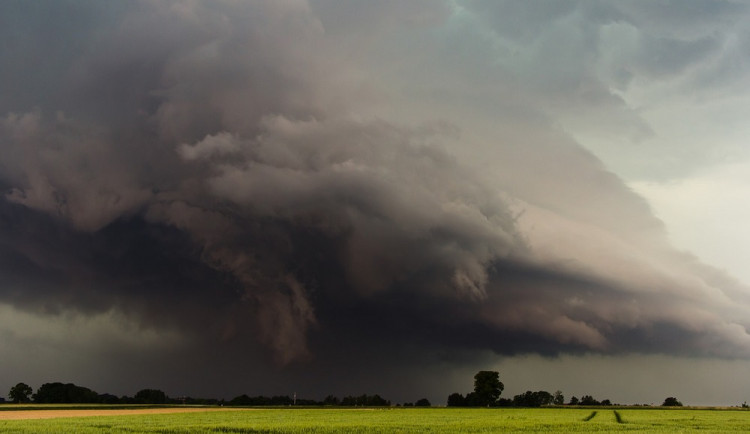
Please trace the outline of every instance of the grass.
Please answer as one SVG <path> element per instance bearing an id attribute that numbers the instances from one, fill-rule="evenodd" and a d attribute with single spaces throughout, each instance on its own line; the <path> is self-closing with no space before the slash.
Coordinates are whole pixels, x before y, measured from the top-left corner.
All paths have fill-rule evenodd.
<path id="1" fill-rule="evenodd" d="M 538 432 L 651 432 L 655 433 L 700 431 L 705 433 L 716 432 L 750 432 L 750 412 L 733 410 L 672 409 L 627 409 L 555 408 L 528 409 L 506 408 L 499 409 L 411 408 L 344 409 L 340 408 L 263 408 L 244 411 L 223 411 L 196 413 L 82 417 L 38 420 L 0 421 L 0 432 L 7 433 L 112 433 L 289 433 L 401 433 L 422 432 L 437 433 Z"/>
<path id="2" fill-rule="evenodd" d="M 69 410 L 76 409 L 80 410 L 115 409 L 138 409 L 190 407 L 206 407 L 204 406 L 189 406 L 177 404 L 90 404 L 36 404 L 30 403 L 28 404 L 0 404 L 0 411 L 18 411 L 41 410 Z"/>

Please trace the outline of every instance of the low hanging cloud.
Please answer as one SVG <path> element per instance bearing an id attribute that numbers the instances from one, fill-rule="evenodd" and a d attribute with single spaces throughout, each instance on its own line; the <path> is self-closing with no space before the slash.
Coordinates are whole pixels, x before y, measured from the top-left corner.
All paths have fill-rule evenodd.
<path id="1" fill-rule="evenodd" d="M 359 60 L 349 58 L 345 35 L 326 29 L 326 2 L 293 1 L 240 3 L 146 2 L 133 4 L 122 11 L 95 10 L 72 37 L 84 42 L 43 88 L 54 92 L 16 95 L 0 121 L 0 182 L 6 192 L 0 203 L 0 253 L 4 257 L 1 302 L 42 316 L 72 311 L 95 317 L 114 311 L 147 328 L 179 330 L 187 341 L 248 344 L 247 358 L 257 357 L 256 343 L 282 365 L 319 359 L 333 362 L 346 349 L 411 347 L 411 352 L 493 351 L 500 354 L 582 352 L 649 352 L 730 357 L 750 357 L 748 287 L 668 245 L 665 230 L 642 200 L 590 153 L 544 120 L 520 126 L 517 134 L 475 149 L 461 120 L 424 114 L 430 121 L 395 120 L 378 114 L 389 98 Z M 442 26 L 449 12 L 423 15 L 417 7 L 406 11 L 425 29 Z M 32 7 L 6 4 L 7 14 L 30 20 L 38 19 Z M 680 45 L 702 57 L 713 42 Z M 15 41 L 17 52 L 36 47 L 31 35 Z M 538 110 L 533 98 L 519 103 L 529 113 Z M 667 67 L 645 66 L 650 73 L 667 73 Z M 378 42 L 364 38 L 360 43 L 371 48 Z M 483 165 L 461 157 L 473 153 Z"/>

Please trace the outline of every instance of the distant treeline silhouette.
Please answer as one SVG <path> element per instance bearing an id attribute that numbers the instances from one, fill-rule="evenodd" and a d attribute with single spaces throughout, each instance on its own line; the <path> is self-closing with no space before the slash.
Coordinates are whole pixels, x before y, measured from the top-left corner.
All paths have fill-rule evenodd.
<path id="1" fill-rule="evenodd" d="M 554 405 L 559 406 L 565 405 L 576 406 L 617 406 L 621 404 L 613 404 L 608 398 L 600 401 L 589 395 L 584 395 L 579 399 L 573 395 L 566 405 L 563 394 L 560 390 L 553 393 L 545 391 L 529 391 L 516 395 L 512 399 L 499 397 L 505 387 L 499 379 L 499 373 L 495 371 L 479 371 L 474 378 L 474 391 L 469 393 L 465 396 L 459 393 L 453 393 L 448 396 L 447 407 L 538 407 Z M 667 397 L 661 406 L 684 406 L 681 402 L 674 397 Z M 750 408 L 745 401 L 741 406 L 745 408 Z"/>
<path id="2" fill-rule="evenodd" d="M 99 394 L 88 388 L 69 383 L 54 382 L 42 384 L 34 394 L 31 387 L 22 382 L 11 388 L 8 396 L 13 403 L 69 403 L 92 404 L 173 404 L 244 406 L 319 406 L 376 407 L 391 406 L 391 402 L 377 394 L 373 395 L 345 396 L 341 398 L 331 395 L 320 401 L 282 395 L 266 397 L 243 394 L 228 401 L 224 400 L 186 397 L 170 398 L 163 391 L 156 389 L 142 389 L 133 396 L 117 396 L 107 393 Z M 598 401 L 590 395 L 584 395 L 579 399 L 573 395 L 566 405 L 562 392 L 530 391 L 516 395 L 512 398 L 499 398 L 504 388 L 497 371 L 480 371 L 474 377 L 474 391 L 467 394 L 453 393 L 448 396 L 447 407 L 539 407 L 552 405 L 607 406 L 613 405 L 609 399 Z M 404 403 L 403 406 L 417 406 L 428 407 L 432 404 L 425 397 L 413 403 Z M 667 397 L 662 406 L 682 406 L 681 402 L 674 397 Z"/>
<path id="3" fill-rule="evenodd" d="M 39 387 L 36 393 L 32 393 L 32 388 L 24 383 L 19 383 L 10 389 L 9 396 L 12 403 L 43 403 L 116 404 L 176 404 L 246 406 L 289 406 L 293 405 L 312 406 L 365 406 L 369 407 L 384 406 L 390 406 L 391 402 L 377 394 L 373 395 L 346 396 L 340 399 L 332 395 L 327 396 L 324 400 L 301 399 L 287 395 L 270 397 L 241 395 L 227 401 L 223 400 L 186 397 L 170 398 L 163 391 L 156 389 L 142 389 L 132 397 L 126 396 L 119 397 L 108 393 L 99 394 L 88 388 L 69 383 L 46 383 Z M 425 404 L 429 405 L 429 401 L 423 399 L 416 402 Z"/>
<path id="4" fill-rule="evenodd" d="M 390 406 L 391 402 L 383 398 L 379 395 L 374 395 L 346 396 L 340 399 L 332 395 L 327 396 L 324 400 L 320 401 L 309 399 L 297 399 L 287 396 L 277 396 L 269 397 L 261 396 L 251 397 L 244 394 L 230 400 L 226 405 L 239 406 L 288 406 L 292 405 L 315 406 L 366 406 L 370 407 L 383 406 Z"/>
<path id="5" fill-rule="evenodd" d="M 500 397 L 505 385 L 499 380 L 499 371 L 480 371 L 474 377 L 474 391 L 469 393 L 465 396 L 459 393 L 453 393 L 448 396 L 447 406 L 452 407 L 539 407 L 553 405 L 565 405 L 562 391 L 551 393 L 543 390 L 539 391 L 529 391 L 516 395 L 512 399 Z M 588 395 L 584 395 L 580 400 L 574 396 L 567 405 L 604 406 L 612 405 L 609 399 L 599 401 Z"/>
<path id="6" fill-rule="evenodd" d="M 132 397 L 124 396 L 118 397 L 109 393 L 100 394 L 86 387 L 78 386 L 72 383 L 53 382 L 44 384 L 38 388 L 37 392 L 32 394 L 32 388 L 24 383 L 19 383 L 10 389 L 9 396 L 10 400 L 15 403 L 27 403 L 31 402 L 43 404 L 58 403 L 103 404 L 156 404 L 183 403 L 183 401 L 171 399 L 161 390 L 153 389 L 142 389 Z M 218 403 L 218 400 L 198 400 L 202 401 L 212 401 Z M 190 402 L 194 404 L 203 402 Z"/>

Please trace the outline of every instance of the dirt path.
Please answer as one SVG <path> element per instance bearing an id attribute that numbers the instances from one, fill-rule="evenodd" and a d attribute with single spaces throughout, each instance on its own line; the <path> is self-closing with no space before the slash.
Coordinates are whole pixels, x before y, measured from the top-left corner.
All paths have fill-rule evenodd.
<path id="1" fill-rule="evenodd" d="M 243 411 L 248 409 L 212 408 L 155 408 L 151 409 L 89 409 L 79 410 L 73 409 L 67 410 L 32 410 L 0 411 L 0 420 L 16 420 L 39 419 L 61 418 L 70 417 L 102 416 L 118 416 L 131 415 L 154 414 L 179 413 L 222 411 Z"/>

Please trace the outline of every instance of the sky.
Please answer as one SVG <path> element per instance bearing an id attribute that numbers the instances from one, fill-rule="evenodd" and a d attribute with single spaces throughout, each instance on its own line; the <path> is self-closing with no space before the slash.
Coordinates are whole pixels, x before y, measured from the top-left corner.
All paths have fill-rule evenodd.
<path id="1" fill-rule="evenodd" d="M 0 3 L 0 355 L 0 391 L 24 381 L 35 389 L 47 381 L 73 382 L 100 392 L 131 395 L 143 388 L 160 388 L 171 396 L 297 395 L 310 398 L 375 392 L 397 403 L 426 398 L 441 406 L 451 392 L 469 393 L 477 370 L 499 370 L 506 398 L 533 389 L 628 403 L 659 403 L 669 395 L 691 405 L 738 405 L 750 398 L 750 182 L 750 49 L 750 3 L 729 1 L 503 1 L 485 0 L 333 1 L 10 1 Z"/>

